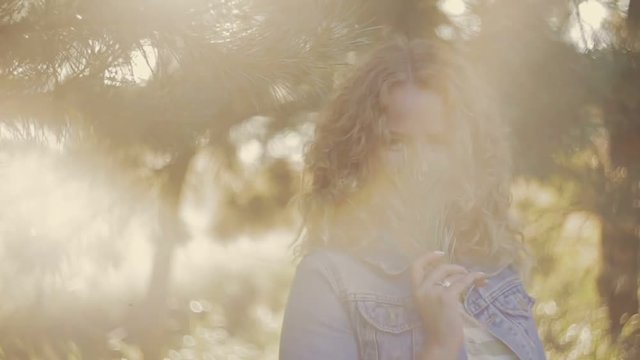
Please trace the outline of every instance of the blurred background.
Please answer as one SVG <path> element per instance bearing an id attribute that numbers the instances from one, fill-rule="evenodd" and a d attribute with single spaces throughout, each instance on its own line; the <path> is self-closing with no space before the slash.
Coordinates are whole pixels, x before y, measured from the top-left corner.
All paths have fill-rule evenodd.
<path id="1" fill-rule="evenodd" d="M 289 247 L 299 221 L 288 201 L 299 188 L 302 148 L 313 132 L 314 122 L 337 82 L 363 54 L 393 32 L 459 43 L 493 88 L 512 129 L 515 172 L 512 203 L 538 262 L 527 287 L 536 300 L 534 311 L 549 359 L 640 359 L 640 317 L 638 313 L 638 277 L 640 217 L 640 0 L 0 0 L 0 359 L 277 359 L 280 324 L 294 265 Z"/>

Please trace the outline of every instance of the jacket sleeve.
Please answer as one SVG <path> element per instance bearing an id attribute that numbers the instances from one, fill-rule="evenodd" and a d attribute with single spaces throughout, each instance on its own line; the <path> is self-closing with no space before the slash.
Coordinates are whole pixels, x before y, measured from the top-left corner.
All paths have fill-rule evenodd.
<path id="1" fill-rule="evenodd" d="M 306 255 L 297 267 L 295 275 L 290 290 L 284 314 L 280 339 L 279 360 L 358 360 L 358 355 L 357 345 L 345 306 L 340 300 L 337 288 L 326 263 L 326 259 L 321 256 Z"/>

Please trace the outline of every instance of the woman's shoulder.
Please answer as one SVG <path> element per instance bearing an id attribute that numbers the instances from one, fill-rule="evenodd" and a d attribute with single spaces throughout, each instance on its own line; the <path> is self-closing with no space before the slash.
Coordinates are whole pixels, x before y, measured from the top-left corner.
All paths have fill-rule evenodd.
<path id="1" fill-rule="evenodd" d="M 331 286 L 332 290 L 338 294 L 342 294 L 344 290 L 343 277 L 341 268 L 348 262 L 353 261 L 346 252 L 340 249 L 327 247 L 320 247 L 311 249 L 301 256 L 295 270 L 295 277 L 309 286 L 313 286 L 319 282 L 328 282 Z"/>
<path id="2" fill-rule="evenodd" d="M 333 286 L 334 290 L 342 297 L 353 297 L 359 294 L 371 294 L 383 297 L 399 296 L 403 294 L 410 294 L 410 272 L 406 271 L 398 274 L 389 274 L 383 271 L 379 266 L 375 266 L 363 255 L 348 249 L 326 247 L 315 249 L 304 256 L 299 265 L 298 272 L 304 272 L 313 271 L 321 273 Z"/>
<path id="3" fill-rule="evenodd" d="M 336 247 L 318 247 L 309 250 L 302 256 L 297 266 L 300 269 L 312 269 L 326 271 L 335 271 L 335 267 L 343 263 L 352 264 L 358 260 L 350 254 L 348 250 Z"/>

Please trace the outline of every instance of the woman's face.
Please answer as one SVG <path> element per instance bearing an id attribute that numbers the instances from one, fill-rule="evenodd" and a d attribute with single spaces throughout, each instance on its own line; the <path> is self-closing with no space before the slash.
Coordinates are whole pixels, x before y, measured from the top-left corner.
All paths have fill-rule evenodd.
<path id="1" fill-rule="evenodd" d="M 420 242 L 433 241 L 428 234 L 434 234 L 437 226 L 441 224 L 443 211 L 447 203 L 456 195 L 451 188 L 451 179 L 456 176 L 456 161 L 453 161 L 450 140 L 453 127 L 448 123 L 442 98 L 437 92 L 406 83 L 391 88 L 384 102 L 387 125 L 390 134 L 389 141 L 380 150 L 377 164 L 370 183 L 373 196 L 373 211 L 381 216 L 379 224 L 395 237 L 410 237 Z M 388 219 L 393 219 L 394 227 L 389 224 Z"/>
<path id="2" fill-rule="evenodd" d="M 412 143 L 416 142 L 429 144 L 433 146 L 444 145 L 451 129 L 445 115 L 443 99 L 436 91 L 419 87 L 412 83 L 402 83 L 391 87 L 385 100 L 385 113 L 388 127 L 393 137 L 396 136 L 404 142 Z"/>
<path id="3" fill-rule="evenodd" d="M 442 97 L 433 90 L 422 88 L 410 83 L 402 83 L 391 88 L 385 100 L 385 114 L 390 136 L 389 141 L 381 150 L 381 163 L 386 168 L 391 167 L 401 171 L 413 166 L 421 166 L 418 170 L 427 171 L 426 167 L 432 168 L 446 164 L 441 163 L 447 160 L 449 143 L 453 129 L 446 116 L 445 109 Z M 440 173 L 445 169 L 439 169 Z"/>

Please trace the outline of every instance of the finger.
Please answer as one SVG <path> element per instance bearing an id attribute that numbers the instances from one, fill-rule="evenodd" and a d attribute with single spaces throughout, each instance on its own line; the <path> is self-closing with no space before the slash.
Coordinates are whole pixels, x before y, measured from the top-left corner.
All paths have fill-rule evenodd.
<path id="1" fill-rule="evenodd" d="M 464 290 L 468 288 L 473 284 L 486 278 L 486 274 L 479 272 L 474 272 L 468 274 L 454 283 L 451 284 L 453 285 L 449 288 L 449 292 L 453 295 L 459 297 Z"/>
<path id="2" fill-rule="evenodd" d="M 423 282 L 416 288 L 415 294 L 419 296 L 424 295 L 439 296 L 449 289 L 439 284 L 439 282 L 456 275 L 465 275 L 469 272 L 465 268 L 459 265 L 451 264 L 441 264 L 431 272 Z"/>
<path id="3" fill-rule="evenodd" d="M 453 284 L 459 281 L 465 277 L 467 276 L 468 272 L 468 271 L 464 273 L 458 273 L 450 275 L 443 279 L 442 281 L 448 281 L 452 284 Z"/>
<path id="4" fill-rule="evenodd" d="M 425 280 L 418 289 L 418 293 L 421 294 L 423 293 L 428 294 L 437 295 L 448 290 L 448 288 L 446 288 L 437 283 L 429 283 Z M 456 273 L 448 276 L 440 281 L 448 281 L 452 284 L 456 283 L 462 279 L 467 276 L 467 272 L 462 273 Z"/>
<path id="5" fill-rule="evenodd" d="M 413 262 L 411 272 L 412 270 L 412 281 L 414 286 L 419 286 L 424 278 L 425 272 L 425 268 L 438 262 L 444 260 L 444 252 L 438 251 L 433 251 L 435 252 L 430 252 L 423 255 L 419 258 Z"/>
<path id="6" fill-rule="evenodd" d="M 440 264 L 429 273 L 425 279 L 424 282 L 432 285 L 444 280 L 448 277 L 457 274 L 464 274 L 468 273 L 467 269 L 462 266 L 455 264 Z"/>

